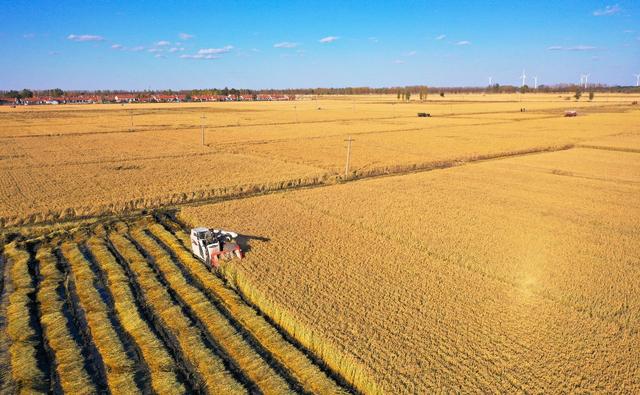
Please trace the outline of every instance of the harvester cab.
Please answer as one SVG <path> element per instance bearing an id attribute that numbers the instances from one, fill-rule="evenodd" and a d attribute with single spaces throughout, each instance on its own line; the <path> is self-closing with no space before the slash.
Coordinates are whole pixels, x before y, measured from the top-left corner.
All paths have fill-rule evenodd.
<path id="1" fill-rule="evenodd" d="M 242 259 L 242 252 L 240 247 L 236 241 L 238 234 L 234 232 L 217 229 L 210 229 L 203 227 L 191 228 L 191 237 L 192 251 L 204 264 L 210 268 L 218 268 L 220 264 L 220 259 L 229 260 L 235 257 Z"/>

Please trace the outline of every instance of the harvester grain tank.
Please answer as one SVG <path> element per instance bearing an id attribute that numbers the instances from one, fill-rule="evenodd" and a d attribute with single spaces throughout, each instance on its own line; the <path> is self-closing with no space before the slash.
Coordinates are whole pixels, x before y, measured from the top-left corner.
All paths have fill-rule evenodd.
<path id="1" fill-rule="evenodd" d="M 218 229 L 211 229 L 204 227 L 191 228 L 191 246 L 193 254 L 197 257 L 210 268 L 215 268 L 219 267 L 221 259 L 228 260 L 235 258 L 242 259 L 243 255 L 240 246 L 236 241 L 238 234 L 234 232 Z"/>

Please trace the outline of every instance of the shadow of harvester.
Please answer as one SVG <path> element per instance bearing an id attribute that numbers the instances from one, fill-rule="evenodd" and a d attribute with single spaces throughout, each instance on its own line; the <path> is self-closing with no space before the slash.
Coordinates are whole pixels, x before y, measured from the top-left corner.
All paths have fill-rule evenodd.
<path id="1" fill-rule="evenodd" d="M 269 242 L 271 238 L 260 236 L 242 234 L 238 234 L 236 241 L 242 250 L 243 254 L 247 254 L 251 251 L 251 247 L 250 242 L 253 240 L 264 242 Z"/>

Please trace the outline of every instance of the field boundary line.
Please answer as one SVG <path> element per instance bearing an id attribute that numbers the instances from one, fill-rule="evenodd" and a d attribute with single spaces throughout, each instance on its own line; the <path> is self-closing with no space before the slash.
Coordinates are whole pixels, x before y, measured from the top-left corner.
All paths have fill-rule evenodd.
<path id="1" fill-rule="evenodd" d="M 640 153 L 640 148 L 635 148 L 615 147 L 605 146 L 585 144 L 576 144 L 575 148 L 581 148 L 598 150 L 611 151 L 619 152 L 636 153 Z"/>
<path id="2" fill-rule="evenodd" d="M 4 218 L 0 217 L 0 226 L 4 226 L 8 232 L 36 226 L 71 223 L 84 220 L 99 219 L 117 219 L 147 214 L 154 210 L 184 207 L 192 207 L 279 193 L 285 193 L 290 191 L 312 189 L 384 177 L 392 177 L 462 166 L 468 164 L 479 163 L 496 160 L 568 150 L 575 148 L 575 143 L 556 146 L 536 147 L 519 150 L 478 155 L 447 160 L 374 168 L 359 174 L 357 170 L 347 179 L 334 173 L 327 173 L 307 179 L 293 179 L 273 183 L 273 187 L 255 186 L 247 186 L 241 187 L 239 192 L 207 197 L 188 199 L 184 201 L 141 208 L 136 208 L 138 199 L 118 203 L 119 206 L 130 207 L 134 208 L 116 212 L 105 206 L 102 213 L 91 215 L 80 215 L 66 214 L 62 212 L 52 213 L 59 218 L 40 221 L 36 219 L 41 213 L 35 213 L 24 219 L 12 217 Z M 10 225 L 5 225 L 17 219 L 18 223 Z M 176 193 L 172 196 L 184 195 L 182 193 Z"/>

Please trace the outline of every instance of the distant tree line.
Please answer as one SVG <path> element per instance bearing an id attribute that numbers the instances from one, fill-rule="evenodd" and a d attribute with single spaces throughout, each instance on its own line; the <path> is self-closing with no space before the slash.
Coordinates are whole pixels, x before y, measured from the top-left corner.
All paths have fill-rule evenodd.
<path id="1" fill-rule="evenodd" d="M 413 94 L 419 95 L 420 100 L 426 100 L 429 94 L 439 94 L 442 98 L 446 94 L 471 93 L 512 93 L 519 92 L 564 93 L 575 92 L 583 89 L 579 84 L 572 84 L 541 85 L 535 90 L 526 85 L 522 87 L 510 85 L 491 84 L 491 86 L 481 87 L 430 87 L 423 85 L 388 87 L 348 87 L 273 89 L 256 90 L 231 88 L 226 87 L 222 88 L 194 89 L 190 90 L 148 90 L 138 91 L 108 90 L 97 90 L 93 91 L 83 90 L 64 91 L 60 89 L 36 90 L 24 89 L 20 91 L 13 90 L 5 91 L 0 90 L 0 96 L 6 98 L 27 98 L 37 96 L 49 96 L 56 97 L 82 95 L 98 95 L 133 94 L 141 97 L 156 94 L 184 94 L 189 96 L 208 95 L 245 95 L 249 94 L 308 95 L 343 95 L 390 94 L 397 95 L 397 100 L 409 100 Z M 609 86 L 601 84 L 590 84 L 588 90 L 592 92 L 640 93 L 640 88 L 632 86 Z"/>

